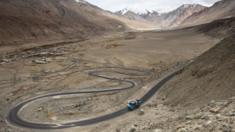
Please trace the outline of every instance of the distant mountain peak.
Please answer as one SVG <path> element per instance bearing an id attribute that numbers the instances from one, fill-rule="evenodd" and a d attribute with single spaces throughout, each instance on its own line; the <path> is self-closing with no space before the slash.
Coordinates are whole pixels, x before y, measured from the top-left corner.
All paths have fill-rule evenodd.
<path id="1" fill-rule="evenodd" d="M 126 17 L 127 18 L 134 20 L 138 20 L 147 21 L 150 19 L 154 18 L 159 17 L 159 13 L 153 10 L 147 10 L 147 9 L 143 12 L 137 12 L 133 10 L 125 8 L 119 11 L 115 12 L 115 14 Z"/>
<path id="2" fill-rule="evenodd" d="M 201 7 L 205 7 L 205 6 L 198 4 L 184 4 L 178 8 L 190 8 Z"/>
<path id="3" fill-rule="evenodd" d="M 153 14 L 151 13 L 157 14 L 155 13 L 159 14 L 154 10 L 150 10 L 146 9 L 143 11 L 137 11 L 133 9 L 125 8 L 121 10 L 115 12 L 116 14 L 125 15 L 127 13 L 131 13 L 129 12 L 136 14 L 136 15 L 140 15 Z"/>
<path id="4" fill-rule="evenodd" d="M 126 13 L 131 11 L 132 13 L 132 11 L 126 8 L 123 9 L 119 11 L 118 11 L 121 15 L 125 15 Z"/>
<path id="5" fill-rule="evenodd" d="M 74 0 L 77 2 L 85 4 L 87 4 L 89 3 L 85 0 Z"/>
<path id="6" fill-rule="evenodd" d="M 142 15 L 148 15 L 149 16 L 154 15 L 158 15 L 159 13 L 157 11 L 153 10 L 149 10 L 145 9 L 145 12 L 139 13 L 137 14 Z"/>

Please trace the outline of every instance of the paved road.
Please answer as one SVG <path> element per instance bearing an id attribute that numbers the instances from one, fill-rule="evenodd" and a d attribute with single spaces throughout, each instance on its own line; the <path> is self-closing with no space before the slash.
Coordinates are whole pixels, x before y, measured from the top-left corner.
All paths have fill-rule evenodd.
<path id="1" fill-rule="evenodd" d="M 60 124 L 51 124 L 35 123 L 23 120 L 18 114 L 18 113 L 23 107 L 29 103 L 31 103 L 39 99 L 56 96 L 72 95 L 76 94 L 93 93 L 100 93 L 105 92 L 120 91 L 130 89 L 136 86 L 135 82 L 131 80 L 124 80 L 116 78 L 109 77 L 104 75 L 101 75 L 100 72 L 102 72 L 110 68 L 103 68 L 103 71 L 101 70 L 94 70 L 89 72 L 89 75 L 98 77 L 110 80 L 114 80 L 129 84 L 128 85 L 128 86 L 120 88 L 110 89 L 97 90 L 89 91 L 75 92 L 57 93 L 49 94 L 33 98 L 25 101 L 17 105 L 13 108 L 10 111 L 7 117 L 7 121 L 15 125 L 28 128 L 37 129 L 59 129 L 72 127 L 89 125 L 112 119 L 120 116 L 125 114 L 129 112 L 127 108 L 128 107 L 119 110 L 115 112 L 101 116 L 93 118 L 80 121 L 76 121 L 68 123 Z M 176 75 L 182 72 L 184 68 L 180 68 L 164 77 L 153 86 L 153 87 L 140 99 L 144 101 L 144 103 L 150 99 L 164 84 Z M 149 74 L 150 73 L 146 72 L 135 70 L 139 73 L 134 73 L 134 75 L 140 76 Z M 115 71 L 114 72 L 116 73 L 128 75 L 130 75 L 131 74 Z M 130 69 L 124 69 L 127 70 L 132 70 Z"/>

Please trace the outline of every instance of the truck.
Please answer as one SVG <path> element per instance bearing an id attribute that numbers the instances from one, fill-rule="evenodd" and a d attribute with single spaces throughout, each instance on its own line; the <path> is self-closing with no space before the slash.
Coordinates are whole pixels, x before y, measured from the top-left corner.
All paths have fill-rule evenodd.
<path id="1" fill-rule="evenodd" d="M 129 111 L 134 111 L 132 110 L 138 109 L 143 102 L 142 100 L 138 99 L 137 100 L 129 101 L 128 102 L 127 107 Z"/>

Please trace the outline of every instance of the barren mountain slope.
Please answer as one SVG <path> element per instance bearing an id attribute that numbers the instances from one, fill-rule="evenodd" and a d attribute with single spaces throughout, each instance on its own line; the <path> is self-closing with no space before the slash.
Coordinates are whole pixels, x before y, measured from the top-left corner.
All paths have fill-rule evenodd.
<path id="1" fill-rule="evenodd" d="M 100 34 L 106 31 L 111 31 L 122 30 L 125 26 L 120 22 L 102 15 L 102 10 L 84 1 L 77 2 L 74 0 L 0 0 L 0 44 L 1 46 L 5 45 L 6 46 L 25 43 L 28 42 L 34 42 L 48 40 L 62 39 L 73 38 L 84 39 L 91 35 Z"/>
<path id="2" fill-rule="evenodd" d="M 235 15 L 235 1 L 233 0 L 223 0 L 214 4 L 212 7 L 205 9 L 198 13 L 196 13 L 186 19 L 181 25 L 182 26 L 188 26 L 197 25 L 210 22 L 215 20 L 220 19 L 231 17 L 234 17 Z"/>
<path id="3" fill-rule="evenodd" d="M 228 31 L 225 31 L 226 25 L 227 20 L 223 20 L 225 24 L 217 24 L 222 23 L 222 19 L 221 21 L 214 22 L 211 24 L 204 25 L 199 27 L 199 31 L 209 32 L 210 35 L 212 31 L 223 30 L 228 33 L 232 34 L 231 36 L 226 38 L 214 47 L 199 57 L 195 59 L 195 61 L 187 67 L 186 67 L 184 72 L 173 80 L 171 81 L 164 87 L 160 90 L 160 94 L 166 98 L 166 103 L 176 106 L 177 105 L 190 106 L 188 107 L 194 106 L 203 105 L 207 103 L 212 100 L 222 99 L 226 99 L 235 96 L 235 62 L 235 40 L 234 29 L 235 25 L 234 23 L 234 19 L 232 19 L 233 25 L 230 21 L 230 26 L 232 30 Z M 212 26 L 217 25 L 216 28 L 209 27 Z M 206 25 L 209 29 L 205 29 Z M 203 31 L 202 28 L 204 27 Z"/>
<path id="4" fill-rule="evenodd" d="M 233 18 L 228 18 L 224 19 L 216 20 L 208 24 L 199 25 L 197 29 L 200 32 L 206 33 L 208 35 L 218 38 L 222 38 L 230 36 L 230 35 L 235 33 L 235 17 L 231 17 Z"/>
<path id="5" fill-rule="evenodd" d="M 172 11 L 168 13 L 162 14 L 163 23 L 162 24 L 163 27 L 175 27 L 182 23 L 184 20 L 193 14 L 201 11 L 207 8 L 203 6 L 198 4 L 186 4 L 184 5 L 183 5 L 178 8 L 177 9 Z"/>

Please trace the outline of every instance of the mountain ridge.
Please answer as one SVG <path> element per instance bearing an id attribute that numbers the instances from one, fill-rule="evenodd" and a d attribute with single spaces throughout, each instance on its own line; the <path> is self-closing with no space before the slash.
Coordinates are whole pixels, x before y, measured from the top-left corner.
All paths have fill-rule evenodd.
<path id="1" fill-rule="evenodd" d="M 204 23 L 208 23 L 213 21 L 215 20 L 227 18 L 232 17 L 234 17 L 235 11 L 235 1 L 233 0 L 223 0 L 216 2 L 214 5 L 209 8 L 207 8 L 190 16 L 181 23 L 181 26 L 185 27 L 188 26 L 199 25 Z"/>
<path id="2" fill-rule="evenodd" d="M 205 9 L 208 8 L 199 4 L 185 4 L 183 5 L 182 5 L 176 9 L 166 13 L 159 13 L 156 11 L 148 11 L 147 9 L 145 13 L 135 13 L 134 11 L 126 9 L 126 8 L 117 12 L 115 12 L 115 14 L 126 17 L 127 18 L 135 20 L 139 20 L 151 22 L 155 24 L 160 27 L 165 28 L 170 26 L 171 27 L 175 27 L 179 25 L 180 23 L 193 14 Z"/>

